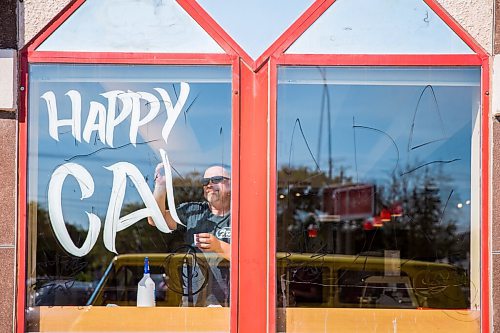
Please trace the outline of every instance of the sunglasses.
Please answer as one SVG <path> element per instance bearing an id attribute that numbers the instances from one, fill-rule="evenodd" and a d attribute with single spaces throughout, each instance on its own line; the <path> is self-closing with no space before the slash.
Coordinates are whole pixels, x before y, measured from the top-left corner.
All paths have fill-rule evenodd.
<path id="1" fill-rule="evenodd" d="M 210 182 L 213 184 L 218 184 L 225 180 L 227 180 L 231 179 L 223 176 L 215 176 L 213 177 L 207 178 L 203 178 L 201 179 L 201 183 L 203 186 L 207 186 Z"/>

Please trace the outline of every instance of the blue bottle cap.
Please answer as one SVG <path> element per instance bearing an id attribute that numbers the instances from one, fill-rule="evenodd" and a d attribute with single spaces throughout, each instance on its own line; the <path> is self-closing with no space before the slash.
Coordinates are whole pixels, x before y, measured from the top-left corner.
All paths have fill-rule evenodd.
<path id="1" fill-rule="evenodd" d="M 150 273 L 149 262 L 149 258 L 147 257 L 145 257 L 144 262 L 144 274 L 148 274 Z"/>

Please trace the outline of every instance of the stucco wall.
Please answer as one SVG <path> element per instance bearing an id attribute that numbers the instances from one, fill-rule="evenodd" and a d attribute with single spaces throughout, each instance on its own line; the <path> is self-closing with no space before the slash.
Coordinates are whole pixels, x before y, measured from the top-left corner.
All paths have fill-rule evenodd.
<path id="1" fill-rule="evenodd" d="M 0 261 L 2 265 L 0 272 L 0 333 L 9 332 L 13 332 L 14 310 L 15 275 L 15 243 L 16 239 L 15 230 L 16 221 L 15 216 L 16 188 L 16 122 L 14 112 L 0 112 L 0 133 L 2 133 L 2 139 L 0 139 L 0 184 L 2 184 L 0 192 L 0 202 L 2 202 L 2 208 L 0 211 Z"/>
<path id="2" fill-rule="evenodd" d="M 53 19 L 71 0 L 25 0 L 19 3 L 19 48 L 21 48 L 29 41 Z"/>
<path id="3" fill-rule="evenodd" d="M 493 37 L 493 22 L 494 0 L 437 0 L 443 7 L 489 54 L 492 54 Z"/>

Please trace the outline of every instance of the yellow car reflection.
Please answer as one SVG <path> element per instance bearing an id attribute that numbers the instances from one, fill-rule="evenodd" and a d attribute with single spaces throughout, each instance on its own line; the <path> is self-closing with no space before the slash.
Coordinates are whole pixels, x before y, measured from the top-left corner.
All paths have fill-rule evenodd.
<path id="1" fill-rule="evenodd" d="M 470 307 L 470 282 L 465 270 L 448 264 L 391 258 L 365 256 L 277 253 L 277 307 L 350 308 L 377 308 L 400 309 L 409 308 L 454 309 L 466 309 Z M 143 258 L 148 255 L 150 262 L 151 276 L 156 284 L 156 306 L 180 306 L 182 297 L 186 295 L 187 282 L 182 269 L 185 265 L 202 265 L 204 261 L 199 259 L 197 254 L 151 254 L 127 254 L 115 256 L 86 305 L 104 306 L 108 305 L 135 306 L 137 287 L 137 283 L 142 276 Z M 204 290 L 193 290 L 190 292 L 203 294 Z"/>

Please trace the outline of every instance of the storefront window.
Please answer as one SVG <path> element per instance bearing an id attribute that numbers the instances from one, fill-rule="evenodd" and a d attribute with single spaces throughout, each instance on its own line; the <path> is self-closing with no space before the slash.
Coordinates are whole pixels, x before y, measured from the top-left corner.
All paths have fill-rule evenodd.
<path id="1" fill-rule="evenodd" d="M 277 127 L 277 161 L 276 282 L 279 332 L 300 325 L 316 325 L 320 314 L 332 308 L 381 309 L 438 309 L 447 314 L 443 318 L 457 323 L 467 318 L 462 330 L 479 331 L 477 316 L 472 314 L 480 305 L 479 264 L 479 160 L 480 68 L 472 67 L 279 67 L 278 72 Z M 337 312 L 337 325 L 351 316 L 348 312 Z"/>
<path id="2" fill-rule="evenodd" d="M 39 64 L 30 66 L 28 126 L 28 191 L 27 324 L 28 331 L 40 331 L 47 318 L 44 314 L 54 306 L 93 306 L 94 311 L 100 307 L 134 307 L 126 316 L 135 316 L 138 303 L 138 283 L 143 277 L 144 260 L 148 257 L 151 277 L 155 286 L 154 296 L 157 307 L 230 307 L 229 281 L 231 230 L 231 141 L 232 135 L 231 66 L 57 65 Z M 229 329 L 229 316 L 224 308 L 225 313 L 222 331 Z M 209 324 L 204 330 L 214 331 Z"/>

